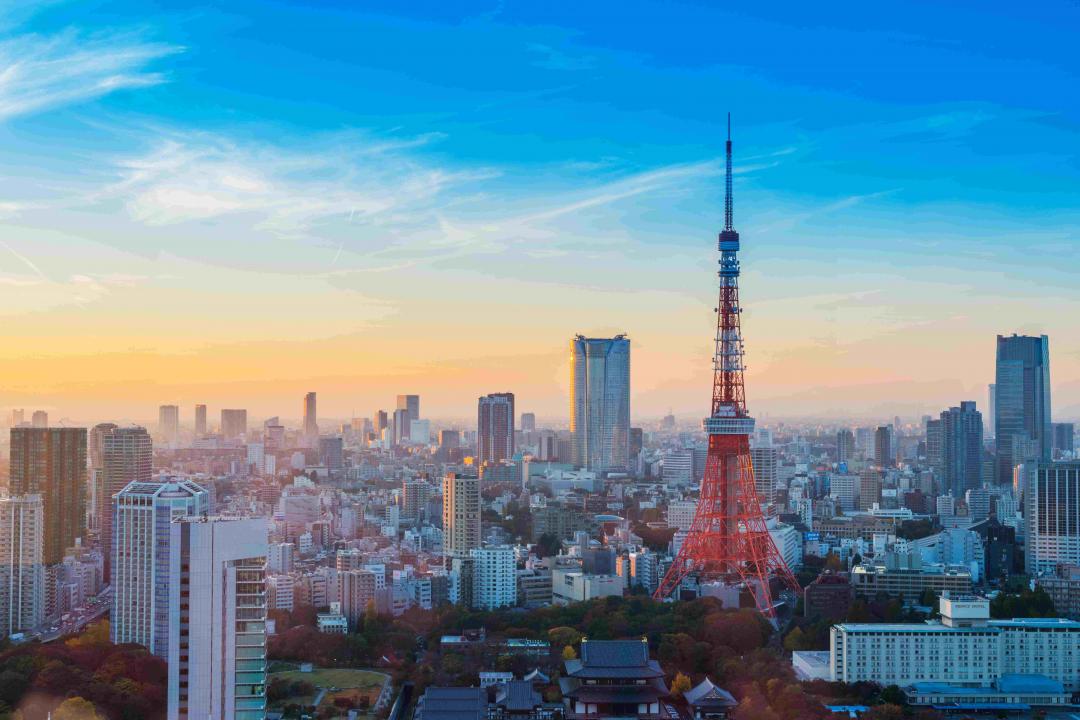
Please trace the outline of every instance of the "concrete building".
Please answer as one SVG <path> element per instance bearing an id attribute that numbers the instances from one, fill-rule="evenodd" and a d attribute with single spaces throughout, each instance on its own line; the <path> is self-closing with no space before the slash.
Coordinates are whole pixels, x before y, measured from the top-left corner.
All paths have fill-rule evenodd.
<path id="1" fill-rule="evenodd" d="M 1025 565 L 1027 573 L 1033 576 L 1052 574 L 1059 564 L 1080 564 L 1080 462 L 1042 462 L 1029 471 L 1025 497 L 1024 521 L 1026 530 Z"/>
<path id="2" fill-rule="evenodd" d="M 506 392 L 486 395 L 478 399 L 477 444 L 477 460 L 480 465 L 492 464 L 512 460 L 515 448 L 515 414 L 513 393 Z"/>
<path id="3" fill-rule="evenodd" d="M 144 427 L 115 427 L 101 436 L 103 472 L 98 499 L 100 541 L 106 564 L 106 577 L 109 577 L 112 558 L 113 520 L 113 497 L 133 482 L 150 482 L 152 478 L 152 440 Z"/>
<path id="4" fill-rule="evenodd" d="M 194 432 L 197 437 L 207 434 L 207 408 L 205 404 L 195 404 L 194 415 L 195 419 L 194 424 Z"/>
<path id="5" fill-rule="evenodd" d="M 168 697 L 168 719 L 261 720 L 266 715 L 266 621 L 265 570 L 268 530 L 265 518 L 204 517 L 175 519 L 170 526 Z"/>
<path id="6" fill-rule="evenodd" d="M 832 626 L 830 642 L 830 680 L 850 683 L 864 681 L 906 687 L 929 682 L 961 688 L 992 688 L 1004 677 L 1011 675 L 1043 676 L 1062 685 L 1069 693 L 1080 689 L 1080 623 L 1068 620 L 1036 618 L 989 620 L 989 602 L 983 598 L 956 595 L 940 598 L 941 621 L 912 624 L 868 624 L 846 623 Z"/>
<path id="7" fill-rule="evenodd" d="M 697 510 L 697 501 L 689 500 L 673 500 L 668 504 L 667 515 L 667 524 L 669 528 L 674 528 L 685 531 L 689 530 Z"/>
<path id="8" fill-rule="evenodd" d="M 983 421 L 981 413 L 976 410 L 976 403 L 972 401 L 963 401 L 960 406 L 948 409 L 940 414 L 942 442 L 941 455 L 941 477 L 942 491 L 958 498 L 963 497 L 968 490 L 979 488 L 981 484 L 983 446 Z"/>
<path id="9" fill-rule="evenodd" d="M 463 555 L 480 546 L 481 522 L 481 505 L 480 482 L 478 477 L 459 476 L 449 472 L 443 479 L 443 546 L 445 554 L 454 555 Z"/>
<path id="10" fill-rule="evenodd" d="M 489 610 L 497 608 L 515 606 L 517 597 L 516 564 L 513 548 L 508 546 L 475 548 L 471 552 L 473 563 L 473 582 L 472 605 L 474 609 Z"/>
<path id="11" fill-rule="evenodd" d="M 0 638 L 6 638 L 12 634 L 37 627 L 45 621 L 46 596 L 46 580 L 44 560 L 44 508 L 41 495 L 0 497 Z"/>
<path id="12" fill-rule="evenodd" d="M 776 448 L 769 445 L 752 447 L 750 452 L 758 500 L 761 504 L 772 504 L 774 497 L 779 467 L 779 456 Z"/>
<path id="13" fill-rule="evenodd" d="M 85 428 L 35 428 L 12 428 L 10 432 L 10 468 L 9 491 L 12 496 L 39 495 L 43 505 L 43 561 L 46 566 L 62 563 L 66 550 L 84 537 L 86 524 L 87 432 Z"/>
<path id="14" fill-rule="evenodd" d="M 221 433 L 225 440 L 235 441 L 241 439 L 246 436 L 248 428 L 247 413 L 247 409 L 221 409 L 220 418 Z"/>
<path id="15" fill-rule="evenodd" d="M 140 644 L 162 659 L 168 659 L 169 635 L 170 534 L 172 520 L 177 517 L 204 516 L 209 513 L 209 495 L 205 489 L 188 480 L 177 479 L 161 482 L 133 482 L 115 496 L 113 504 L 112 572 L 113 606 L 110 617 L 110 637 L 112 642 Z"/>
<path id="16" fill-rule="evenodd" d="M 175 447 L 179 437 L 179 406 L 175 405 L 161 405 L 159 408 L 159 417 L 158 432 L 162 441 L 172 447 Z"/>
<path id="17" fill-rule="evenodd" d="M 567 568 L 553 568 L 552 575 L 552 602 L 557 605 L 565 605 L 610 596 L 622 596 L 626 587 L 624 578 L 617 575 L 590 574 L 577 567 Z"/>
<path id="18" fill-rule="evenodd" d="M 314 392 L 309 392 L 305 394 L 303 404 L 303 426 L 302 430 L 305 440 L 309 446 L 313 446 L 317 439 L 319 434 L 319 430 L 317 420 L 317 394 Z"/>

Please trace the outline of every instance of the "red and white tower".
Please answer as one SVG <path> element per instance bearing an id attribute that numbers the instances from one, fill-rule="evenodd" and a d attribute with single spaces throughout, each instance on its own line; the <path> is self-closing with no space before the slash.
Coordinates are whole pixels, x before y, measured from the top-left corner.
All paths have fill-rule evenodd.
<path id="1" fill-rule="evenodd" d="M 770 619 L 776 618 L 769 580 L 776 577 L 796 593 L 800 587 L 769 534 L 757 495 L 751 461 L 749 438 L 754 429 L 754 420 L 747 412 L 744 390 L 744 349 L 741 332 L 738 280 L 740 271 L 737 255 L 740 246 L 739 233 L 733 228 L 732 148 L 729 114 L 726 165 L 725 224 L 719 236 L 719 271 L 720 285 L 714 361 L 714 378 L 710 416 L 703 421 L 703 428 L 708 437 L 708 454 L 696 515 L 678 554 L 654 595 L 660 600 L 674 593 L 688 575 L 694 574 L 703 579 L 716 579 L 733 584 L 744 583 L 752 593 L 759 611 Z"/>

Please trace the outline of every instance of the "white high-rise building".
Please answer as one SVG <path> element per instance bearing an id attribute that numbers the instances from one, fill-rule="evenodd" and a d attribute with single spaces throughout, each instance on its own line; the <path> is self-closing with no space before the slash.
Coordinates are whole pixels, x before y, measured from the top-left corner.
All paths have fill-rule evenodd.
<path id="1" fill-rule="evenodd" d="M 295 552 L 295 546 L 291 543 L 275 543 L 268 546 L 268 571 L 273 574 L 287 574 L 292 572 L 294 568 Z"/>
<path id="2" fill-rule="evenodd" d="M 443 546 L 445 554 L 454 555 L 466 555 L 472 550 L 480 546 L 481 520 L 481 498 L 479 478 L 458 476 L 449 472 L 443 479 Z"/>
<path id="3" fill-rule="evenodd" d="M 844 511 L 851 511 L 858 509 L 860 486 L 860 479 L 858 475 L 837 473 L 830 475 L 830 494 Z"/>
<path id="4" fill-rule="evenodd" d="M 40 494 L 0 498 L 0 637 L 5 638 L 14 633 L 37 627 L 45 620 L 45 568 L 43 562 L 44 536 L 43 503 Z"/>
<path id="5" fill-rule="evenodd" d="M 516 563 L 513 548 L 508 546 L 475 548 L 471 552 L 473 560 L 473 609 L 491 610 L 497 608 L 516 605 Z"/>
<path id="6" fill-rule="evenodd" d="M 1053 573 L 1058 564 L 1080 564 L 1080 496 L 1080 462 L 1042 462 L 1026 473 L 1027 486 L 1024 490 L 1024 518 L 1026 533 L 1025 551 L 1026 557 L 1025 567 L 1028 574 L 1035 576 Z"/>
<path id="7" fill-rule="evenodd" d="M 751 458 L 756 489 L 759 502 L 763 504 L 769 504 L 773 502 L 779 466 L 778 450 L 770 445 L 759 445 L 751 449 Z"/>
<path id="8" fill-rule="evenodd" d="M 261 720 L 266 714 L 266 619 L 265 568 L 268 545 L 268 524 L 264 518 L 201 517 L 175 519 L 171 525 L 169 562 L 171 567 L 169 589 L 168 719 Z"/>
<path id="9" fill-rule="evenodd" d="M 168 658 L 170 565 L 168 556 L 171 521 L 177 517 L 206 515 L 209 511 L 209 496 L 207 491 L 189 480 L 179 479 L 149 482 L 132 482 L 115 496 L 113 503 L 113 536 L 111 565 L 112 571 L 111 580 L 114 594 L 110 622 L 111 641 L 115 643 L 138 643 L 159 657 Z"/>
<path id="10" fill-rule="evenodd" d="M 663 457 L 663 479 L 665 484 L 671 486 L 683 486 L 691 484 L 693 477 L 693 452 L 690 448 L 670 452 Z"/>

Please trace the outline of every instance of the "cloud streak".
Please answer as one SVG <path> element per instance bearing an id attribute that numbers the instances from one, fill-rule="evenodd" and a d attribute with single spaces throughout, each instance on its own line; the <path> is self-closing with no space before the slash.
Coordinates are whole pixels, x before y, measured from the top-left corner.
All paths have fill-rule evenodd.
<path id="1" fill-rule="evenodd" d="M 72 29 L 49 36 L 34 34 L 15 35 L 0 39 L 0 121 L 38 112 L 59 106 L 87 101 L 121 90 L 151 86 L 165 81 L 164 75 L 146 69 L 153 61 L 181 51 L 179 46 L 144 41 L 135 35 L 113 32 L 82 34 Z"/>

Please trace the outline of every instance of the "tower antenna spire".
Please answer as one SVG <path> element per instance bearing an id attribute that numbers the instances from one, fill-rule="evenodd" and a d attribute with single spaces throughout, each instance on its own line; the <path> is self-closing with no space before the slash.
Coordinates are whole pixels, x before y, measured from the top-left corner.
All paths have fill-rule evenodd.
<path id="1" fill-rule="evenodd" d="M 731 128 L 731 113 L 729 112 L 727 118 L 726 164 L 725 199 L 725 214 L 724 231 L 733 231 L 733 192 L 732 169 L 732 151 Z"/>

